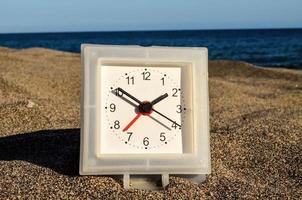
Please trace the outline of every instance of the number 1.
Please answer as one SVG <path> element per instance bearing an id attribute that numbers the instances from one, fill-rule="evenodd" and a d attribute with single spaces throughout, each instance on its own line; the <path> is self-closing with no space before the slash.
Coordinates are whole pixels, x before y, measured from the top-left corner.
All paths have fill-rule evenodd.
<path id="1" fill-rule="evenodd" d="M 164 77 L 160 79 L 162 80 L 162 84 L 164 87 L 165 82 L 164 81 Z"/>

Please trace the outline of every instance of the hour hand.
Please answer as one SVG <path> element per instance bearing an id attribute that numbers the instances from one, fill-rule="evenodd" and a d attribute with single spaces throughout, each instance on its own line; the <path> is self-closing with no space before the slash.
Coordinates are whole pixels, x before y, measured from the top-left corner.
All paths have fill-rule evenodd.
<path id="1" fill-rule="evenodd" d="M 168 97 L 168 94 L 166 93 L 158 97 L 151 102 L 152 105 L 154 105 L 161 101 L 167 97 Z"/>

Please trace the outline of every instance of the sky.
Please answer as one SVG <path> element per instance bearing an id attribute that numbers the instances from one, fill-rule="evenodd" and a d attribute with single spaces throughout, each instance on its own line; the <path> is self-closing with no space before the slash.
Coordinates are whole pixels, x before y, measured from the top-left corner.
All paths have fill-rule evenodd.
<path id="1" fill-rule="evenodd" d="M 16 0 L 0 0 L 0 33 L 27 32 L 58 32 L 81 31 L 114 31 L 137 30 L 169 30 L 200 29 L 230 29 L 263 28 L 302 28 L 302 0 L 169 0 L 62 0 L 28 0 L 24 1 Z"/>

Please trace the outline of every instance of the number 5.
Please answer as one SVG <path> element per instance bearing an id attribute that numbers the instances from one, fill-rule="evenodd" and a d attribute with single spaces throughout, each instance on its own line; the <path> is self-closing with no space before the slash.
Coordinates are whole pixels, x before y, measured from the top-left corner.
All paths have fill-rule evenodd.
<path id="1" fill-rule="evenodd" d="M 160 141 L 165 141 L 166 140 L 165 133 L 163 132 L 161 133 L 160 134 Z"/>

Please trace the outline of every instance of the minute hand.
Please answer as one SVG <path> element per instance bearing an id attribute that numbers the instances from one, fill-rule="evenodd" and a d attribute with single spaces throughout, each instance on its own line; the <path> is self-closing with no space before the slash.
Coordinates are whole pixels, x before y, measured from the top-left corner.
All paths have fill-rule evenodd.
<path id="1" fill-rule="evenodd" d="M 182 126 L 177 123 L 175 122 L 177 121 L 174 121 L 168 117 L 158 111 L 153 108 L 152 109 L 153 111 L 165 118 L 174 124 L 175 124 L 180 127 Z"/>
<path id="2" fill-rule="evenodd" d="M 120 91 L 127 96 L 139 104 L 143 103 L 142 102 L 130 94 L 121 88 L 119 87 L 118 86 L 117 90 Z"/>

